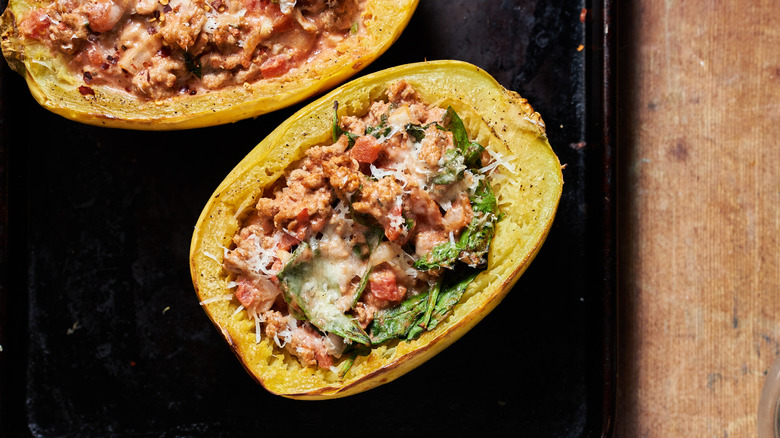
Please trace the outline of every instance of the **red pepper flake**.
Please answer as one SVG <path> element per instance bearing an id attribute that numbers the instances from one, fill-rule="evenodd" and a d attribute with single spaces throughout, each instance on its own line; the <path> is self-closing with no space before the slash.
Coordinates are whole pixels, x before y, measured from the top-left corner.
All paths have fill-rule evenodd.
<path id="1" fill-rule="evenodd" d="M 172 53 L 171 48 L 168 46 L 163 46 L 158 50 L 157 54 L 162 57 L 164 58 L 168 58 Z"/>
<path id="2" fill-rule="evenodd" d="M 83 79 L 86 84 L 91 84 L 93 80 L 93 77 L 91 73 L 92 72 L 86 71 L 83 74 Z"/>
<path id="3" fill-rule="evenodd" d="M 89 95 L 90 95 L 94 96 L 95 94 L 94 90 L 91 88 L 87 86 L 80 86 L 79 89 L 80 94 L 84 96 Z"/>
<path id="4" fill-rule="evenodd" d="M 151 26 L 147 28 L 147 32 L 149 35 L 153 35 L 157 33 L 157 29 L 153 26 Z"/>
<path id="5" fill-rule="evenodd" d="M 108 62 L 112 65 L 116 65 L 118 60 L 118 58 L 110 55 L 109 54 L 106 58 Z"/>
<path id="6" fill-rule="evenodd" d="M 580 15 L 580 22 L 583 23 L 585 22 L 587 17 L 588 11 L 586 8 L 582 8 Z"/>
<path id="7" fill-rule="evenodd" d="M 165 4 L 163 8 L 163 13 L 167 13 L 171 11 L 172 9 L 170 5 L 169 4 Z"/>
<path id="8" fill-rule="evenodd" d="M 103 63 L 100 68 L 104 70 L 106 70 L 110 67 L 108 63 Z"/>

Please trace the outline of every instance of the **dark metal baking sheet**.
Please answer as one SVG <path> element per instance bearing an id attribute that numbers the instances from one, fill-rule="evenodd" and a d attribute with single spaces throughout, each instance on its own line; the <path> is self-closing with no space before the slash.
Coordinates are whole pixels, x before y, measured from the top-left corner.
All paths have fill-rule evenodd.
<path id="1" fill-rule="evenodd" d="M 4 436 L 124 437 L 129 436 L 231 436 L 290 433 L 305 435 L 342 431 L 376 435 L 454 433 L 458 436 L 509 432 L 516 436 L 582 437 L 611 435 L 615 388 L 614 191 L 611 71 L 611 2 L 546 0 L 489 1 L 423 0 L 399 42 L 362 74 L 403 63 L 434 59 L 461 59 L 482 66 L 508 88 L 518 91 L 545 117 L 550 141 L 565 167 L 563 195 L 555 224 L 540 254 L 501 305 L 458 342 L 422 366 L 394 382 L 356 396 L 325 402 L 290 401 L 268 394 L 247 375 L 198 305 L 188 273 L 188 249 L 193 226 L 209 195 L 231 168 L 260 140 L 301 105 L 227 126 L 176 132 L 148 133 L 91 127 L 66 120 L 37 107 L 21 78 L 4 65 L 0 79 L 0 183 L 3 199 L 0 215 L 0 260 L 3 264 L 0 292 L 0 432 Z"/>

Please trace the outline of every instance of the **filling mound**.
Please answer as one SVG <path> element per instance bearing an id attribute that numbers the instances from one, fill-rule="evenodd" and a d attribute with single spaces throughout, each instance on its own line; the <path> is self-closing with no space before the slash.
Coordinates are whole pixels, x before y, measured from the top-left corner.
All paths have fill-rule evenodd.
<path id="1" fill-rule="evenodd" d="M 297 357 L 303 365 L 332 369 L 336 360 L 347 354 L 346 364 L 375 345 L 395 340 L 410 340 L 435 327 L 448 316 L 476 275 L 487 266 L 487 252 L 500 216 L 488 177 L 502 158 L 469 139 L 461 119 L 451 107 L 444 109 L 423 102 L 411 86 L 401 80 L 387 88 L 386 99 L 374 101 L 365 116 L 334 116 L 332 144 L 313 147 L 274 184 L 266 188 L 233 240 L 234 246 L 225 252 L 224 268 L 232 274 L 235 297 L 255 322 L 258 342 L 264 336 Z"/>
<path id="2" fill-rule="evenodd" d="M 94 94 L 91 85 L 107 85 L 145 99 L 160 99 L 178 95 L 191 95 L 281 76 L 293 70 L 328 61 L 338 55 L 337 48 L 342 41 L 364 31 L 361 15 L 366 0 L 57 0 L 45 7 L 32 10 L 19 21 L 20 34 L 25 38 L 41 42 L 63 55 L 71 71 L 85 84 L 80 87 L 81 94 Z"/>

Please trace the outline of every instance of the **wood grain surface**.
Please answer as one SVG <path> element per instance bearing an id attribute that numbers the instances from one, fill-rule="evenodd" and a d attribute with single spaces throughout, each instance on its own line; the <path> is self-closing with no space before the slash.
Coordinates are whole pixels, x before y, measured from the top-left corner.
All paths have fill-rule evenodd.
<path id="1" fill-rule="evenodd" d="M 641 0 L 619 3 L 619 112 L 618 137 L 620 204 L 620 356 L 618 406 L 615 435 L 621 437 L 755 437 L 757 405 L 766 372 L 780 353 L 780 140 L 780 4 L 776 0 L 726 1 Z"/>

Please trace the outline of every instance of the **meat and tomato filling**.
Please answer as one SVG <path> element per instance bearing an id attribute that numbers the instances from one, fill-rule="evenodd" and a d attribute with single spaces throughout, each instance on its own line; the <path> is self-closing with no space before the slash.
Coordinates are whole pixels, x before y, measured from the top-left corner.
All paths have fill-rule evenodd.
<path id="1" fill-rule="evenodd" d="M 108 85 L 143 98 L 160 99 L 180 94 L 190 95 L 280 76 L 295 68 L 305 68 L 307 64 L 324 62 L 336 56 L 336 47 L 343 40 L 363 31 L 362 14 L 365 0 L 57 0 L 45 7 L 33 10 L 19 21 L 19 28 L 24 37 L 42 42 L 65 57 L 72 72 L 84 82 L 82 93 L 89 92 L 92 85 Z"/>
<path id="2" fill-rule="evenodd" d="M 264 190 L 224 257 L 224 268 L 234 276 L 235 297 L 255 320 L 258 332 L 299 358 L 303 364 L 329 368 L 344 354 L 357 354 L 369 347 L 395 339 L 413 339 L 443 320 L 462 296 L 467 285 L 486 264 L 487 253 L 499 215 L 486 170 L 496 168 L 490 162 L 499 158 L 488 153 L 481 145 L 469 139 L 461 119 L 451 107 L 445 109 L 425 103 L 408 83 L 401 81 L 388 87 L 385 99 L 373 102 L 366 115 L 334 117 L 333 143 L 314 147 L 277 182 Z"/>

